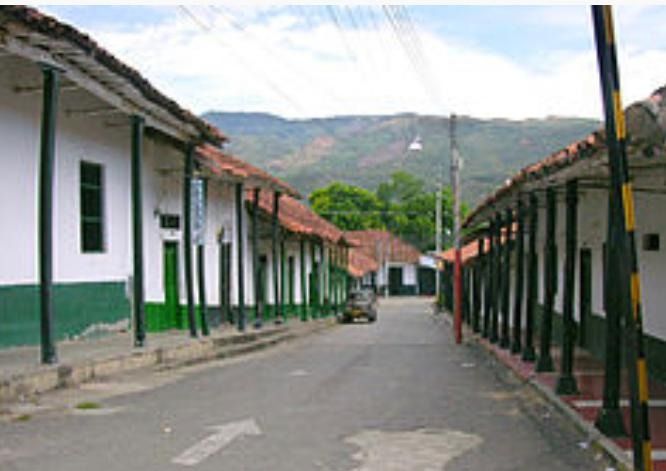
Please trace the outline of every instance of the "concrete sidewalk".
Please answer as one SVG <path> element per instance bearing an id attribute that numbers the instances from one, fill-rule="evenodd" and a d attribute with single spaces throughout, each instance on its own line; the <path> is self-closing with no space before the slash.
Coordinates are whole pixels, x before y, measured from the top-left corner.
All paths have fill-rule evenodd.
<path id="1" fill-rule="evenodd" d="M 587 434 L 589 443 L 580 446 L 595 446 L 607 454 L 617 465 L 619 469 L 633 470 L 631 437 L 612 438 L 606 437 L 594 426 L 594 422 L 602 405 L 604 374 L 604 367 L 602 363 L 583 350 L 576 349 L 574 367 L 579 393 L 571 396 L 560 396 L 554 393 L 559 375 L 560 349 L 553 345 L 552 354 L 556 371 L 549 373 L 535 373 L 534 368 L 535 364 L 522 361 L 520 355 L 515 355 L 475 333 L 465 324 L 465 339 L 470 339 L 492 354 L 521 380 L 531 385 L 538 392 L 564 413 L 583 431 Z M 653 451 L 654 471 L 666 471 L 666 385 L 650 380 L 650 425 Z M 629 396 L 625 383 L 623 381 L 621 407 L 626 430 L 630 435 Z"/>
<path id="2" fill-rule="evenodd" d="M 0 403 L 25 398 L 59 388 L 73 386 L 90 380 L 161 364 L 169 365 L 188 364 L 219 358 L 235 356 L 257 350 L 334 325 L 335 317 L 305 321 L 293 319 L 282 325 L 266 324 L 260 331 L 250 327 L 243 333 L 228 325 L 212 329 L 209 337 L 190 338 L 187 331 L 173 331 L 148 334 L 146 347 L 134 348 L 132 332 L 118 333 L 92 340 L 63 341 L 57 345 L 59 358 L 58 365 L 43 365 L 39 363 L 40 351 L 38 346 L 18 347 L 0 351 Z"/>

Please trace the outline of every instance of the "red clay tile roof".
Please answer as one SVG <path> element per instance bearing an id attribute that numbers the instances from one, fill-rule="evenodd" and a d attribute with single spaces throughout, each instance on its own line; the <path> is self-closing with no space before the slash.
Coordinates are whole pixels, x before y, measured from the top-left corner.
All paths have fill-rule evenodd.
<path id="1" fill-rule="evenodd" d="M 475 240 L 461 247 L 461 260 L 463 265 L 474 259 L 478 256 L 478 242 Z M 441 253 L 440 258 L 446 262 L 451 263 L 455 262 L 455 248 L 451 248 Z M 488 239 L 484 237 L 484 251 L 488 251 Z"/>
<path id="2" fill-rule="evenodd" d="M 300 193 L 287 183 L 275 177 L 261 169 L 250 164 L 234 156 L 224 153 L 224 151 L 210 144 L 199 145 L 196 150 L 201 162 L 215 174 L 221 176 L 229 176 L 234 179 L 249 180 L 248 187 L 255 187 L 268 188 L 273 191 L 279 191 L 285 195 L 301 198 Z"/>
<path id="3" fill-rule="evenodd" d="M 605 134 L 605 130 L 597 130 L 583 139 L 579 140 L 535 163 L 524 167 L 503 185 L 491 194 L 470 213 L 464 222 L 463 227 L 470 226 L 481 212 L 493 205 L 525 183 L 544 179 L 585 159 L 607 159 Z M 634 103 L 625 109 L 628 148 L 640 150 L 649 155 L 664 154 L 663 146 L 666 136 L 666 87 L 662 87 L 657 90 L 647 99 Z"/>
<path id="4" fill-rule="evenodd" d="M 379 269 L 379 265 L 375 259 L 367 255 L 359 248 L 351 248 L 349 252 L 349 256 L 348 271 L 350 275 L 356 278 L 360 278 L 369 273 Z"/>
<path id="5" fill-rule="evenodd" d="M 360 250 L 368 256 L 377 259 L 377 249 L 381 250 L 388 243 L 388 251 L 389 261 L 407 263 L 419 263 L 421 253 L 414 247 L 387 231 L 379 230 L 365 230 L 361 231 L 349 231 L 345 232 L 345 237 L 349 242 L 358 246 Z"/>
<path id="6" fill-rule="evenodd" d="M 279 204 L 278 219 L 281 225 L 291 232 L 302 235 L 316 237 L 337 244 L 345 244 L 345 239 L 341 230 L 331 223 L 318 215 L 313 211 L 302 203 L 292 197 L 285 194 L 280 197 Z M 273 200 L 274 196 L 273 192 L 267 191 L 260 191 L 259 207 L 261 211 L 270 217 L 273 213 Z M 248 192 L 247 201 L 254 203 L 254 195 Z"/>
<path id="7" fill-rule="evenodd" d="M 0 6 L 0 24 L 4 25 L 9 20 L 17 23 L 30 30 L 55 40 L 65 40 L 81 51 L 111 72 L 120 76 L 129 82 L 147 100 L 161 107 L 177 119 L 193 126 L 205 140 L 219 144 L 227 139 L 217 128 L 183 108 L 174 101 L 161 93 L 146 79 L 136 70 L 122 62 L 102 47 L 89 36 L 70 25 L 45 14 L 34 8 L 23 6 Z"/>

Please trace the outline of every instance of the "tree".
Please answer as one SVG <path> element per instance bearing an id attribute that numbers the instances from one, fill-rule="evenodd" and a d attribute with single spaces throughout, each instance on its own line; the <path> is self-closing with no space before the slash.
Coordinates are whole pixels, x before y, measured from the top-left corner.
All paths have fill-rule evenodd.
<path id="1" fill-rule="evenodd" d="M 333 183 L 324 188 L 316 190 L 309 197 L 313 210 L 344 230 L 375 229 L 387 229 L 423 251 L 434 250 L 436 227 L 435 221 L 436 207 L 436 193 L 426 191 L 424 181 L 402 170 L 393 174 L 388 182 L 381 183 L 375 192 L 338 182 Z M 453 244 L 453 199 L 451 189 L 445 186 L 442 191 L 442 221 L 443 235 L 442 246 L 447 247 Z M 467 205 L 463 204 L 461 210 L 463 217 L 468 211 Z"/>
<path id="2" fill-rule="evenodd" d="M 310 194 L 309 198 L 312 208 L 316 213 L 330 221 L 341 229 L 346 230 L 385 229 L 381 216 L 382 205 L 374 192 L 358 187 L 339 182 L 334 182 L 323 188 L 317 189 Z"/>

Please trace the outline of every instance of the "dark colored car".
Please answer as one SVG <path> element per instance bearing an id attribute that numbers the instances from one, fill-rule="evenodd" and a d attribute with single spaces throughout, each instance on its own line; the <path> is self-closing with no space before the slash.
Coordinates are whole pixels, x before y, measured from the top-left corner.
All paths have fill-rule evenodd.
<path id="1" fill-rule="evenodd" d="M 341 322 L 348 323 L 360 318 L 364 318 L 371 323 L 377 321 L 376 296 L 372 290 L 366 289 L 361 290 L 354 290 L 350 292 L 346 306 L 341 319 Z"/>

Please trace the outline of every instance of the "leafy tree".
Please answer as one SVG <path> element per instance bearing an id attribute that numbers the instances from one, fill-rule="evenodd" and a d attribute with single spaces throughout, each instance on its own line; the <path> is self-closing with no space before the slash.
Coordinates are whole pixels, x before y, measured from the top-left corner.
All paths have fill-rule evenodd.
<path id="1" fill-rule="evenodd" d="M 313 210 L 318 214 L 327 219 L 343 230 L 383 229 L 385 226 L 381 218 L 382 205 L 374 192 L 358 187 L 339 182 L 334 182 L 323 188 L 317 189 L 310 194 L 309 199 Z"/>
<path id="2" fill-rule="evenodd" d="M 423 251 L 434 250 L 436 227 L 435 221 L 436 207 L 436 194 L 425 190 L 423 180 L 403 171 L 392 174 L 391 179 L 378 185 L 376 193 L 354 186 L 337 182 L 321 189 L 316 190 L 309 196 L 313 210 L 344 230 L 371 229 L 387 229 Z M 453 200 L 450 187 L 445 187 L 442 191 L 442 219 L 443 237 L 442 246 L 446 247 L 452 245 L 453 219 Z M 461 210 L 463 217 L 469 210 L 464 203 Z"/>

